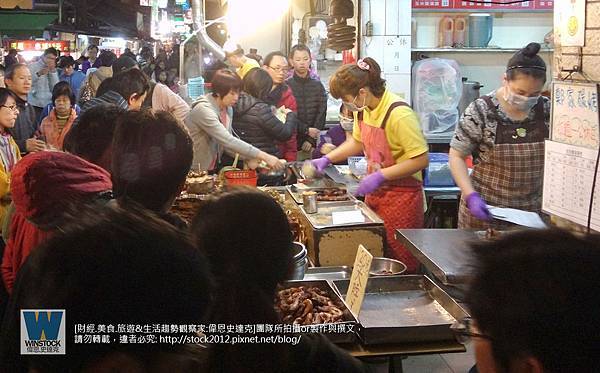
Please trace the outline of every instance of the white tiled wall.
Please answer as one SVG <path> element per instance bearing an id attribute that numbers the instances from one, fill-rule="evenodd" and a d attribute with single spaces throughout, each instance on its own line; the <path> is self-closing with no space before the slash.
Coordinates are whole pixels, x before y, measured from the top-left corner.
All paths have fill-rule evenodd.
<path id="1" fill-rule="evenodd" d="M 364 35 L 366 29 L 365 25 L 369 21 L 373 23 L 373 36 L 362 38 L 362 45 L 361 56 L 366 57 L 372 57 L 380 64 L 389 89 L 405 98 L 410 100 L 411 76 L 411 63 L 410 59 L 411 47 L 411 5 L 409 0 L 362 0 L 362 31 Z"/>

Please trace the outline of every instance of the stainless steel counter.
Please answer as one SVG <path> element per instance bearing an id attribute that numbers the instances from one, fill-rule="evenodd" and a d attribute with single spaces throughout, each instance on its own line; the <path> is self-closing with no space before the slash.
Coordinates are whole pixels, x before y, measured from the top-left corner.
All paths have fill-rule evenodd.
<path id="1" fill-rule="evenodd" d="M 458 285 L 465 284 L 470 277 L 470 252 L 469 243 L 478 239 L 473 230 L 446 229 L 396 229 L 396 239 L 400 241 L 437 279 L 445 285 Z"/>

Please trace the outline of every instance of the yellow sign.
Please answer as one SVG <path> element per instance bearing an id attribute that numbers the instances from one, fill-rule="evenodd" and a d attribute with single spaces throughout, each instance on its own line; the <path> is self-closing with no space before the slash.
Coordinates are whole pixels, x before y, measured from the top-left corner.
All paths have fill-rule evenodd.
<path id="1" fill-rule="evenodd" d="M 369 275 L 369 273 L 373 256 L 363 245 L 359 245 L 348 290 L 346 297 L 346 301 L 352 313 L 357 317 L 359 315 L 365 293 Z"/>
<path id="2" fill-rule="evenodd" d="M 586 0 L 563 0 L 554 2 L 554 25 L 556 26 L 555 33 L 555 38 L 557 38 L 562 46 L 584 46 L 585 42 Z"/>
<path id="3" fill-rule="evenodd" d="M 0 8 L 8 9 L 12 9 L 18 7 L 21 9 L 33 9 L 33 1 L 31 0 L 4 0 L 0 1 Z"/>

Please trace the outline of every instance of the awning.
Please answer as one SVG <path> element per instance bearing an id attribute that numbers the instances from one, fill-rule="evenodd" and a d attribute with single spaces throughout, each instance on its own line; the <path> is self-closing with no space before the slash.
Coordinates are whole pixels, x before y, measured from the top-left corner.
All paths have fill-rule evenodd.
<path id="1" fill-rule="evenodd" d="M 8 12 L 0 12 L 0 33 L 5 34 L 12 34 L 29 31 L 36 31 L 40 32 L 45 30 L 44 29 L 58 18 L 58 13 L 36 12 L 26 12 L 10 11 Z"/>

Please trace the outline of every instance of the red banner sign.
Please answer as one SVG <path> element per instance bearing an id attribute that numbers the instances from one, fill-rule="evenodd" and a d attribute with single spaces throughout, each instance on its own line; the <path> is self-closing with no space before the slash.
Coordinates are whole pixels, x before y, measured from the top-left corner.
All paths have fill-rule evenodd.
<path id="1" fill-rule="evenodd" d="M 453 8 L 453 4 L 455 0 L 412 0 L 412 8 L 417 9 L 435 9 L 440 10 Z"/>
<path id="2" fill-rule="evenodd" d="M 16 49 L 20 51 L 43 51 L 48 48 L 52 47 L 56 48 L 59 52 L 68 52 L 70 49 L 70 41 L 55 41 L 33 40 L 15 40 L 10 42 L 10 48 Z"/>
<path id="3" fill-rule="evenodd" d="M 554 0 L 538 0 L 526 1 L 519 3 L 510 4 L 511 0 L 495 0 L 498 2 L 504 2 L 507 4 L 493 4 L 480 1 L 475 2 L 466 0 L 412 0 L 412 9 L 422 9 L 439 10 L 452 9 L 468 11 L 477 10 L 501 11 L 504 10 L 520 10 L 524 11 L 533 10 L 552 10 L 554 5 Z"/>
<path id="4" fill-rule="evenodd" d="M 508 4 L 496 4 L 477 2 L 473 2 L 465 0 L 454 0 L 454 9 L 463 9 L 467 11 L 472 10 L 530 10 L 534 9 L 534 1 L 526 1 L 519 3 L 515 3 L 509 4 L 513 0 L 508 0 L 504 1 Z"/>

